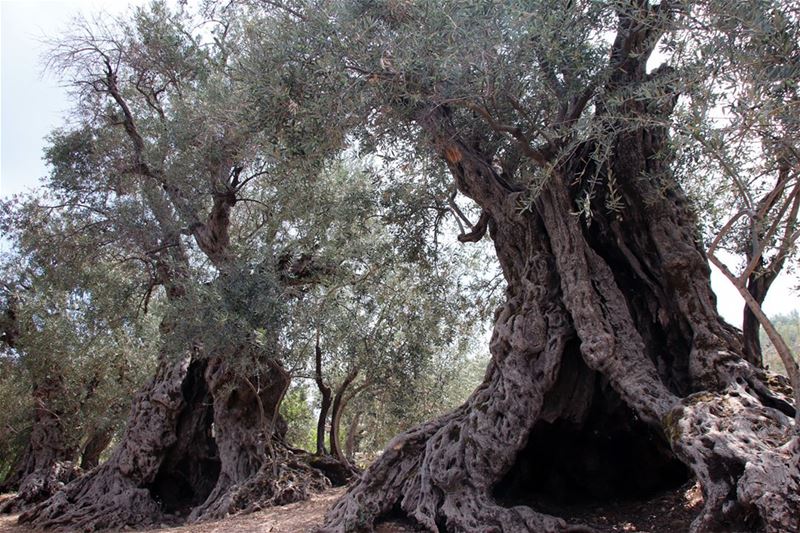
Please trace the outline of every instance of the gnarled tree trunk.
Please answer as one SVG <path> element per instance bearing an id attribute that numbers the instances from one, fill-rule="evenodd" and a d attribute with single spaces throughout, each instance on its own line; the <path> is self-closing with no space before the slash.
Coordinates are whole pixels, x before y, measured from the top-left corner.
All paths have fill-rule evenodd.
<path id="1" fill-rule="evenodd" d="M 269 371 L 262 375 L 255 390 L 234 378 L 220 358 L 198 359 L 188 355 L 177 361 L 165 358 L 159 366 L 155 378 L 135 399 L 128 426 L 119 446 L 105 463 L 69 485 L 47 501 L 21 515 L 20 521 L 46 528 L 89 531 L 147 525 L 166 520 L 202 520 L 267 505 L 287 503 L 308 497 L 309 491 L 326 487 L 328 481 L 319 471 L 312 469 L 282 446 L 277 408 L 288 386 L 289 376 L 276 361 L 267 361 Z"/>
<path id="2" fill-rule="evenodd" d="M 630 98 L 612 112 L 599 108 L 597 116 L 615 133 L 611 160 L 597 169 L 592 141 L 577 147 L 567 161 L 555 168 L 530 210 L 522 209 L 525 194 L 492 166 L 492 154 L 481 153 L 479 141 L 461 138 L 443 105 L 420 112 L 417 121 L 447 163 L 459 190 L 480 205 L 508 286 L 505 303 L 497 310 L 490 348 L 492 359 L 483 382 L 459 409 L 397 436 L 380 457 L 327 515 L 324 531 L 350 532 L 370 529 L 376 518 L 398 507 L 428 531 L 569 531 L 566 520 L 537 510 L 537 502 L 653 493 L 696 476 L 703 490 L 704 506 L 691 531 L 800 532 L 800 454 L 790 389 L 785 381 L 746 362 L 739 335 L 719 318 L 710 286 L 708 261 L 699 245 L 693 213 L 665 163 L 666 133 L 663 128 L 616 125 L 611 115 L 670 111 Z M 601 185 L 593 198 L 591 223 L 578 219 L 574 207 L 586 175 L 597 175 L 600 184 L 612 175 L 625 207 L 620 213 L 606 210 Z M 608 87 L 649 81 L 635 41 L 618 48 L 628 53 Z M 622 39 L 637 39 L 635 30 L 621 31 Z"/>
<path id="3" fill-rule="evenodd" d="M 266 360 L 264 373 L 246 379 L 234 376 L 223 360 L 217 358 L 210 361 L 205 376 L 213 397 L 215 439 L 219 450 L 220 472 L 214 487 L 204 502 L 193 510 L 189 520 L 194 521 L 223 517 L 231 513 L 256 510 L 271 505 L 285 504 L 308 498 L 310 490 L 322 490 L 330 484 L 320 471 L 311 468 L 287 448 L 283 439 L 287 427 L 277 411 L 290 383 L 290 375 L 276 360 Z"/>
<path id="4" fill-rule="evenodd" d="M 189 348 L 182 355 L 163 351 L 154 379 L 135 397 L 124 436 L 108 461 L 19 517 L 22 522 L 45 528 L 88 531 L 148 525 L 167 519 L 196 521 L 271 504 L 281 504 L 307 498 L 310 490 L 325 488 L 330 483 L 320 471 L 308 467 L 306 457 L 297 457 L 281 442 L 285 424 L 277 413 L 290 379 L 278 362 L 263 354 L 254 354 L 252 369 L 263 369 L 254 379 L 240 377 L 230 370 L 225 358 L 241 362 L 252 355 L 238 339 L 229 339 L 231 348 L 222 354 L 205 354 L 188 339 L 180 341 L 173 338 L 165 346 L 181 341 Z M 174 334 L 177 322 L 194 309 L 183 309 L 189 272 L 188 259 L 178 237 L 164 238 L 169 260 L 156 259 L 157 276 L 174 308 L 161 324 L 161 333 L 165 340 Z M 192 226 L 196 243 L 225 276 L 233 261 L 228 236 L 229 215 L 236 196 L 217 194 L 206 224 Z M 317 275 L 310 257 L 298 264 L 286 258 L 286 284 L 302 284 L 305 276 Z M 155 192 L 150 196 L 161 214 L 169 211 Z M 166 218 L 161 224 L 166 228 L 177 226 Z M 226 176 L 229 165 L 221 164 L 221 175 Z"/>
<path id="5" fill-rule="evenodd" d="M 166 357 L 161 361 L 152 380 L 134 399 L 127 427 L 120 444 L 105 463 L 67 486 L 48 500 L 22 514 L 19 521 L 45 528 L 90 531 L 153 523 L 162 518 L 161 507 L 148 487 L 156 478 L 166 455 L 176 441 L 176 424 L 186 401 L 182 390 L 189 371 L 191 356 L 187 355 L 176 360 Z"/>
<path id="6" fill-rule="evenodd" d="M 32 453 L 30 441 L 29 440 L 24 449 L 15 456 L 13 465 L 7 474 L 2 484 L 0 484 L 0 493 L 15 492 L 18 488 L 21 481 L 27 473 L 32 472 L 34 468 L 34 459 Z"/>
<path id="7" fill-rule="evenodd" d="M 70 440 L 61 417 L 65 415 L 57 406 L 66 393 L 63 378 L 53 369 L 48 375 L 33 386 L 34 410 L 34 418 L 29 443 L 19 461 L 3 485 L 3 491 L 17 489 L 16 497 L 5 502 L 0 508 L 0 512 L 15 512 L 46 499 L 68 482 L 78 475 L 79 470 L 73 462 L 77 453 L 77 448 Z"/>
<path id="8" fill-rule="evenodd" d="M 67 486 L 47 500 L 23 513 L 19 521 L 45 528 L 89 531 L 152 524 L 162 519 L 165 513 L 184 512 L 186 506 L 207 496 L 209 482 L 204 476 L 215 476 L 219 469 L 200 460 L 208 456 L 214 440 L 209 441 L 208 393 L 203 376 L 206 362 L 199 358 L 196 349 L 175 355 L 164 347 L 153 379 L 134 397 L 126 429 L 119 444 L 105 463 Z M 179 245 L 172 245 L 173 262 L 157 261 L 159 277 L 165 285 L 168 299 L 177 305 L 185 297 L 186 260 Z M 172 310 L 162 321 L 160 331 L 165 338 L 173 334 L 179 315 Z M 198 490 L 206 490 L 205 494 L 197 494 Z"/>

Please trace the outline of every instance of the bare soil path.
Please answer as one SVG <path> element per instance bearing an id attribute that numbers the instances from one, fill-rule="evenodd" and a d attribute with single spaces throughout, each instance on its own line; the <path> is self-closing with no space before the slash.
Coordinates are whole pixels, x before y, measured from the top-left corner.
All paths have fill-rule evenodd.
<path id="1" fill-rule="evenodd" d="M 314 496 L 310 500 L 272 508 L 246 515 L 229 517 L 223 520 L 188 525 L 177 527 L 165 527 L 141 531 L 138 533 L 304 533 L 311 532 L 322 523 L 325 513 L 344 492 L 345 488 L 336 488 Z M 44 533 L 41 531 L 17 525 L 17 515 L 0 515 L 0 533 Z M 386 523 L 375 529 L 380 533 L 409 533 L 415 530 L 398 523 Z"/>

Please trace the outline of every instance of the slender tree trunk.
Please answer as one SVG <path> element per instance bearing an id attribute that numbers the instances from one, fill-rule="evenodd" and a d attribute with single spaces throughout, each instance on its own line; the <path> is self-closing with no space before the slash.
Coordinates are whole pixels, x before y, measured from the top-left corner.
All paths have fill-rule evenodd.
<path id="1" fill-rule="evenodd" d="M 318 418 L 316 440 L 316 451 L 317 455 L 322 456 L 326 454 L 325 445 L 325 429 L 329 410 L 331 406 L 332 398 L 331 400 L 332 393 L 331 388 L 324 383 L 322 372 L 322 354 L 319 339 L 319 332 L 317 332 L 315 351 L 315 381 L 320 392 L 321 398 L 320 412 Z"/>
<path id="2" fill-rule="evenodd" d="M 331 420 L 330 443 L 331 454 L 341 463 L 349 467 L 350 465 L 340 443 L 340 432 L 342 415 L 347 402 L 345 398 L 345 394 L 352 383 L 356 378 L 358 374 L 358 369 L 353 369 L 347 375 L 341 384 L 337 389 L 333 402 Z"/>
<path id="3" fill-rule="evenodd" d="M 324 390 L 320 390 L 322 398 L 321 400 L 320 411 L 317 424 L 316 447 L 316 455 L 324 455 L 328 452 L 325 448 L 325 432 L 328 415 L 331 405 L 331 391 L 329 387 L 327 390 L 327 395 Z"/>
<path id="4" fill-rule="evenodd" d="M 760 339 L 760 323 L 748 305 L 744 305 L 742 330 L 743 336 L 744 357 L 750 363 L 760 367 L 764 365 L 762 349 Z M 747 284 L 747 289 L 759 305 L 762 305 L 770 287 L 777 276 L 775 273 L 767 272 L 754 272 L 749 278 Z"/>

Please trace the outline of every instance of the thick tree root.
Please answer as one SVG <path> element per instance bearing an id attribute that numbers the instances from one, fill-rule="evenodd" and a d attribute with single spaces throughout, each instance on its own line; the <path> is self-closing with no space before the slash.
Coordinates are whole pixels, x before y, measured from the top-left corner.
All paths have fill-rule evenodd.
<path id="1" fill-rule="evenodd" d="M 29 523 L 41 528 L 56 531 L 98 531 L 106 529 L 121 529 L 127 526 L 155 524 L 161 517 L 160 506 L 155 502 L 147 489 L 137 487 L 130 479 L 113 470 L 113 466 L 107 464 L 99 467 L 83 477 L 68 485 L 49 499 L 24 513 L 19 518 L 20 523 Z"/>
<path id="2" fill-rule="evenodd" d="M 5 501 L 0 507 L 0 513 L 17 513 L 39 502 L 46 500 L 61 489 L 68 483 L 80 476 L 81 470 L 73 462 L 61 462 L 53 464 L 50 468 L 33 472 L 24 479 L 15 497 Z"/>
<path id="3" fill-rule="evenodd" d="M 557 286 L 541 287 L 529 282 L 521 295 L 510 297 L 506 305 L 499 310 L 491 346 L 494 357 L 484 382 L 461 407 L 447 415 L 402 434 L 391 442 L 381 458 L 362 475 L 361 479 L 327 515 L 323 531 L 342 533 L 371 530 L 373 523 L 399 503 L 403 511 L 427 531 L 503 531 L 508 532 L 527 531 L 554 532 L 564 530 L 564 521 L 523 507 L 503 508 L 492 501 L 491 494 L 494 483 L 512 466 L 518 451 L 526 445 L 528 432 L 519 428 L 530 428 L 539 415 L 546 393 L 556 380 L 562 355 L 566 349 L 571 330 L 560 305 L 538 308 L 527 292 L 543 293 L 558 290 Z M 534 256 L 529 266 L 532 279 L 547 279 L 548 262 Z M 531 344 L 530 338 L 542 339 L 539 344 Z"/>
<path id="4" fill-rule="evenodd" d="M 287 504 L 308 499 L 312 493 L 324 491 L 332 486 L 327 478 L 320 472 L 301 462 L 289 460 L 267 463 L 253 476 L 243 483 L 230 486 L 225 489 L 218 485 L 203 505 L 194 509 L 189 518 L 189 523 L 221 518 L 233 514 L 254 512 L 270 506 Z"/>
<path id="5" fill-rule="evenodd" d="M 704 508 L 692 525 L 692 532 L 711 531 L 735 531 L 762 527 L 769 533 L 787 533 L 800 531 L 800 444 L 793 434 L 793 420 L 785 414 L 771 407 L 765 407 L 746 386 L 734 384 L 723 394 L 699 393 L 687 397 L 665 419 L 665 427 L 677 455 L 689 465 L 700 480 L 705 500 Z"/>
<path id="6" fill-rule="evenodd" d="M 424 468 L 431 468 L 432 459 L 426 454 L 435 453 L 436 447 L 427 445 L 429 441 L 459 425 L 466 410 L 462 408 L 457 412 L 414 429 L 393 439 L 381 457 L 362 476 L 361 480 L 327 513 L 325 525 L 320 531 L 326 533 L 346 533 L 371 530 L 374 522 L 393 508 L 398 501 L 405 512 L 427 531 L 439 532 L 441 526 L 452 532 L 486 531 L 503 532 L 563 532 L 567 526 L 563 520 L 539 513 L 527 507 L 503 508 L 492 500 L 488 491 L 477 492 L 472 485 L 460 485 L 458 468 L 454 464 L 449 471 L 432 473 Z"/>
<path id="7" fill-rule="evenodd" d="M 350 464 L 343 464 L 337 457 L 327 454 L 321 456 L 317 455 L 309 456 L 306 460 L 311 467 L 323 473 L 325 477 L 329 480 L 332 486 L 337 487 L 345 485 L 361 473 L 361 470 Z"/>

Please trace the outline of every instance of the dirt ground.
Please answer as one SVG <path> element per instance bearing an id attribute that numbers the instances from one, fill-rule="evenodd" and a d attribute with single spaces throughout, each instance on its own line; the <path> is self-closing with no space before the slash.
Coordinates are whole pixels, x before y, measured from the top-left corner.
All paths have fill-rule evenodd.
<path id="1" fill-rule="evenodd" d="M 687 532 L 692 521 L 700 512 L 702 505 L 702 495 L 699 486 L 693 481 L 673 490 L 664 492 L 648 500 L 611 502 L 601 505 L 593 505 L 549 508 L 539 504 L 539 509 L 550 514 L 565 517 L 570 523 L 583 524 L 600 533 L 680 533 Z"/>
<path id="2" fill-rule="evenodd" d="M 306 501 L 268 509 L 247 515 L 231 517 L 223 520 L 177 527 L 165 527 L 138 531 L 141 533 L 302 533 L 311 532 L 320 525 L 326 512 L 344 492 L 345 488 L 336 488 L 315 496 Z M 42 533 L 41 531 L 17 525 L 17 515 L 0 515 L 0 533 Z M 375 530 L 379 533 L 409 533 L 415 530 L 397 522 L 379 525 Z"/>
<path id="3" fill-rule="evenodd" d="M 688 531 L 689 524 L 699 511 L 702 500 L 699 488 L 692 483 L 665 493 L 647 501 L 610 503 L 600 506 L 553 507 L 542 510 L 568 519 L 570 523 L 585 524 L 599 533 L 677 533 Z M 272 508 L 248 515 L 231 517 L 224 520 L 178 527 L 164 527 L 139 532 L 143 533 L 300 533 L 311 532 L 320 525 L 325 513 L 344 492 L 344 488 L 337 488 L 315 496 L 308 501 Z M 43 532 L 16 525 L 16 516 L 0 515 L 0 533 L 41 533 Z M 379 533 L 410 533 L 417 530 L 408 524 L 395 521 L 379 525 L 375 530 Z"/>

